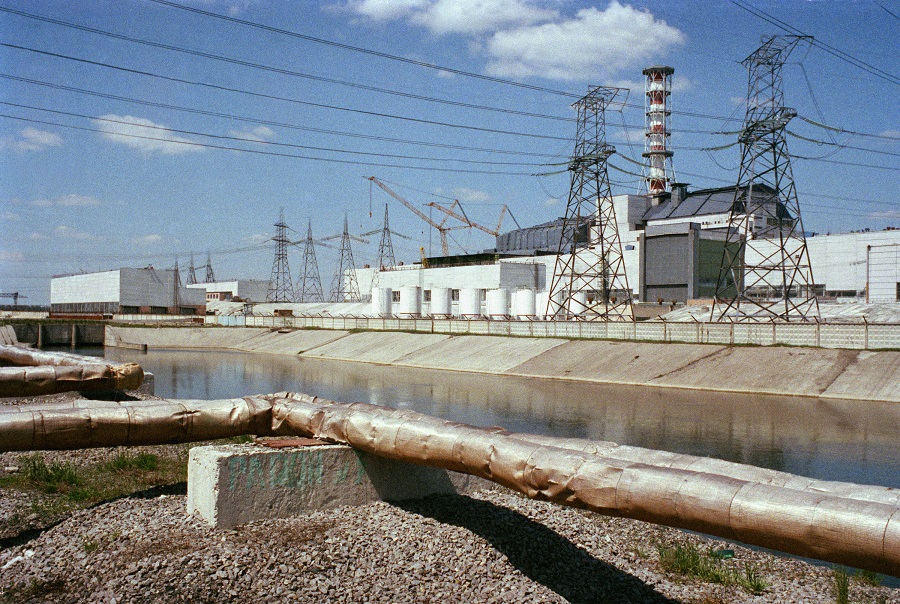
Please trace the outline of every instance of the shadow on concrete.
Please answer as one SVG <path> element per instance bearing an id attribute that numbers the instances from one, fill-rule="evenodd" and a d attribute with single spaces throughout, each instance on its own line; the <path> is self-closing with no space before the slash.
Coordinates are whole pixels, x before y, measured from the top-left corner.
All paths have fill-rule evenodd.
<path id="1" fill-rule="evenodd" d="M 604 603 L 676 603 L 635 577 L 595 558 L 553 530 L 517 512 L 491 503 L 462 496 L 446 495 L 412 501 L 394 502 L 399 508 L 448 524 L 464 528 L 485 539 L 517 569 L 532 580 L 545 586 L 573 604 Z"/>

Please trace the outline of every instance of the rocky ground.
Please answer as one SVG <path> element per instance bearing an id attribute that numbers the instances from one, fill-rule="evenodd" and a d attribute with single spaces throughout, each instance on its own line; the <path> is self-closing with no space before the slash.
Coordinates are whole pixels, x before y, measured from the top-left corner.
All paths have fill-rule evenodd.
<path id="1" fill-rule="evenodd" d="M 873 585 L 875 576 L 848 576 L 835 570 L 641 522 L 613 518 L 527 499 L 506 491 L 483 491 L 471 496 L 438 496 L 419 501 L 338 509 L 292 518 L 255 522 L 230 530 L 217 530 L 186 514 L 185 487 L 178 471 L 143 476 L 134 468 L 106 474 L 99 471 L 123 453 L 119 448 L 40 454 L 47 465 L 69 465 L 85 476 L 116 482 L 124 471 L 144 480 L 141 488 L 113 497 L 73 499 L 73 490 L 62 487 L 53 492 L 18 478 L 32 458 L 15 452 L 0 455 L 0 510 L 0 602 L 442 602 L 693 602 L 839 602 L 838 584 L 846 582 L 849 602 L 900 602 L 900 590 Z M 677 547 L 700 554 L 700 559 L 718 568 L 725 584 L 691 576 L 662 563 Z M 142 447 L 141 451 L 158 456 L 161 466 L 184 463 L 188 446 Z M 706 553 L 733 549 L 734 557 L 719 561 Z"/>

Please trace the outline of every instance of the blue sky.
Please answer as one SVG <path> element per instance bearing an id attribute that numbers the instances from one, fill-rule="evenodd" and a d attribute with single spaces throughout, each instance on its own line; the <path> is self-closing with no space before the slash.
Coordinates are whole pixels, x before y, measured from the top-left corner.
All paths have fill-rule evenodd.
<path id="1" fill-rule="evenodd" d="M 318 2 L 271 0 L 198 0 L 178 2 L 192 11 L 151 0 L 0 2 L 0 201 L 0 291 L 26 293 L 29 303 L 48 303 L 50 275 L 133 266 L 186 267 L 193 251 L 198 268 L 210 250 L 218 278 L 268 278 L 271 271 L 273 225 L 281 208 L 299 241 L 310 218 L 317 238 L 339 233 L 346 213 L 354 234 L 379 229 L 388 202 L 392 228 L 413 240 L 393 238 L 398 260 L 414 261 L 430 239 L 427 225 L 364 178 L 374 174 L 417 205 L 461 199 L 470 217 L 492 227 L 504 203 L 524 227 L 562 215 L 570 182 L 555 165 L 571 153 L 575 129 L 571 103 L 592 84 L 631 88 L 625 107 L 608 115 L 608 137 L 622 156 L 639 159 L 643 146 L 643 68 L 654 63 L 674 66 L 672 137 L 676 175 L 694 188 L 728 185 L 736 180 L 740 148 L 706 151 L 736 142 L 748 77 L 740 61 L 760 45 L 761 36 L 786 33 L 738 5 L 764 12 L 869 65 L 868 72 L 817 47 L 798 47 L 784 71 L 786 103 L 807 119 L 857 133 L 829 131 L 796 118 L 790 132 L 825 145 L 790 136 L 789 150 L 800 157 L 792 163 L 806 231 L 831 232 L 900 226 L 896 158 L 900 150 L 897 73 L 900 5 L 894 0 L 801 2 L 797 0 L 583 2 L 564 0 L 341 0 Z M 454 231 L 453 251 L 479 251 L 493 244 L 485 233 Z M 637 177 L 611 169 L 612 193 L 637 193 Z M 324 286 L 330 283 L 338 251 L 321 246 L 317 252 Z M 353 249 L 356 265 L 374 262 L 379 242 L 377 234 Z M 610 162 L 627 173 L 641 170 L 623 157 Z M 289 257 L 295 280 L 300 266 L 300 248 Z M 436 233 L 429 243 L 439 253 Z"/>

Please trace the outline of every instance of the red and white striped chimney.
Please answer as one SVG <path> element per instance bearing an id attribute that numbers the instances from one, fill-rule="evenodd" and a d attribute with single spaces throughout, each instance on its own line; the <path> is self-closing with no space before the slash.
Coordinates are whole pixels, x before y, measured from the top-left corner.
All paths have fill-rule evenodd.
<path id="1" fill-rule="evenodd" d="M 645 178 L 648 194 L 659 195 L 668 192 L 671 184 L 675 179 L 672 157 L 673 153 L 668 147 L 668 138 L 670 134 L 670 113 L 669 98 L 671 94 L 674 68 L 666 66 L 655 66 L 644 69 L 642 73 L 646 76 L 645 93 L 645 150 L 642 156 L 647 159 L 645 166 Z"/>

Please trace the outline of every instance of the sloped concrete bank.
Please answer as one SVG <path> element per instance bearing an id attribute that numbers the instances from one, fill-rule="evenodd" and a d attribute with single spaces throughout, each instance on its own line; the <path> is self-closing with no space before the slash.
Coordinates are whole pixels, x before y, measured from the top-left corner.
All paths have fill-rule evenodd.
<path id="1" fill-rule="evenodd" d="M 259 353 L 284 354 L 402 366 L 620 384 L 847 399 L 900 402 L 900 352 L 780 347 L 733 347 L 718 345 L 570 340 L 557 339 L 384 332 L 356 332 L 324 330 L 272 331 L 266 328 L 148 327 L 106 326 L 106 346 L 146 345 L 150 348 L 194 349 L 226 349 Z"/>

